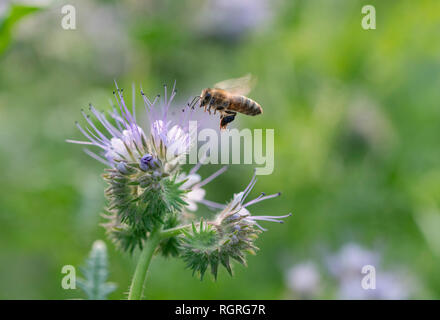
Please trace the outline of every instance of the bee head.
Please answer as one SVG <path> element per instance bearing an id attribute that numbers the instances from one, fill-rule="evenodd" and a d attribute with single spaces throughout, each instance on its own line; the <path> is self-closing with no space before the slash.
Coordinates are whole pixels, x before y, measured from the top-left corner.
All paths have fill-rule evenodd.
<path id="1" fill-rule="evenodd" d="M 203 90 L 201 95 L 200 98 L 200 107 L 207 105 L 210 100 L 212 95 L 211 94 L 211 89 L 209 88 Z"/>

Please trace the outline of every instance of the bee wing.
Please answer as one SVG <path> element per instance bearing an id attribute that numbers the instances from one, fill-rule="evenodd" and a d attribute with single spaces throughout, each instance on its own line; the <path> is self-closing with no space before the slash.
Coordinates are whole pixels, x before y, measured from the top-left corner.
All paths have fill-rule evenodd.
<path id="1" fill-rule="evenodd" d="M 254 86 L 256 81 L 251 75 L 252 74 L 248 74 L 244 76 L 243 77 L 225 80 L 215 84 L 213 88 L 217 88 L 225 90 L 232 94 L 237 95 L 242 95 L 244 96 L 248 94 Z"/>

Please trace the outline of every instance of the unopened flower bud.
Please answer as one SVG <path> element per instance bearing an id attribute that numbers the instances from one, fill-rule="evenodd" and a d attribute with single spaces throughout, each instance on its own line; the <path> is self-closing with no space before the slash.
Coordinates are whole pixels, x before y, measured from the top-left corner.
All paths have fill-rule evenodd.
<path id="1" fill-rule="evenodd" d="M 128 170 L 125 162 L 119 162 L 116 166 L 117 170 L 121 173 L 124 174 L 128 174 L 129 172 Z"/>
<path id="2" fill-rule="evenodd" d="M 150 154 L 145 154 L 140 160 L 140 168 L 144 171 L 146 171 L 154 168 L 157 162 L 155 161 L 154 157 Z"/>

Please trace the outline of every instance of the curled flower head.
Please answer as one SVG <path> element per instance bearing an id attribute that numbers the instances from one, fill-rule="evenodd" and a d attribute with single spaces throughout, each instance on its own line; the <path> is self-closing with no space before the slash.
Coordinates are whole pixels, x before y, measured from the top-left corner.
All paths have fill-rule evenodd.
<path id="1" fill-rule="evenodd" d="M 255 199 L 244 204 L 245 199 L 253 188 L 256 182 L 255 174 L 250 183 L 244 191 L 236 194 L 231 202 L 217 215 L 213 221 L 204 222 L 200 222 L 198 229 L 194 224 L 191 232 L 185 232 L 185 237 L 183 237 L 183 257 L 187 264 L 193 271 L 193 273 L 198 273 L 202 278 L 209 266 L 215 279 L 217 276 L 218 265 L 222 264 L 231 275 L 232 271 L 230 264 L 230 259 L 233 259 L 246 266 L 245 253 L 255 254 L 258 249 L 254 244 L 259 234 L 263 231 L 267 231 L 256 221 L 268 221 L 282 223 L 281 219 L 289 217 L 291 214 L 280 216 L 254 216 L 245 208 L 258 202 L 276 197 L 280 195 L 279 193 L 267 196 L 263 194 Z"/>

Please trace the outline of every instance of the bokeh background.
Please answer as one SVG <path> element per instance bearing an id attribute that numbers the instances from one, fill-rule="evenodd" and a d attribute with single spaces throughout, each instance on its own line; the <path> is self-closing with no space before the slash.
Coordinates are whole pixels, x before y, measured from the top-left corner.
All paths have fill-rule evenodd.
<path id="1" fill-rule="evenodd" d="M 0 1 L 0 299 L 67 299 L 85 297 L 79 290 L 62 290 L 62 265 L 81 266 L 94 240 L 104 238 L 109 248 L 110 281 L 118 283 L 118 288 L 109 298 L 125 299 L 135 265 L 135 258 L 117 251 L 105 237 L 100 214 L 105 204 L 101 164 L 84 154 L 79 146 L 65 143 L 65 139 L 82 137 L 73 124 L 80 119 L 80 110 L 91 102 L 101 110 L 108 108 L 115 80 L 124 88 L 141 85 L 151 96 L 160 93 L 163 84 L 177 80 L 178 99 L 184 101 L 212 83 L 250 73 L 258 78 L 257 86 L 250 96 L 264 107 L 265 115 L 253 118 L 240 117 L 234 127 L 275 128 L 275 172 L 268 176 L 261 176 L 254 192 L 283 192 L 283 197 L 256 205 L 254 213 L 275 214 L 295 213 L 284 225 L 265 225 L 270 229 L 257 240 L 261 251 L 250 259 L 248 268 L 236 265 L 234 278 L 222 271 L 217 282 L 194 278 L 181 260 L 157 258 L 152 262 L 146 298 L 158 299 L 429 298 L 440 298 L 440 104 L 440 2 L 433 0 L 368 1 L 286 0 L 193 0 L 188 1 L 150 0 Z M 236 165 L 207 187 L 208 199 L 223 202 L 247 184 L 252 173 L 252 166 Z M 375 292 L 360 290 L 359 269 L 367 263 L 376 266 L 378 288 Z M 366 3 L 376 6 L 377 30 L 361 29 L 361 9 Z M 67 3 L 76 7 L 76 30 L 63 30 L 61 7 Z M 217 168 L 208 166 L 201 173 L 207 175 Z M 211 214 L 204 207 L 199 214 Z"/>

